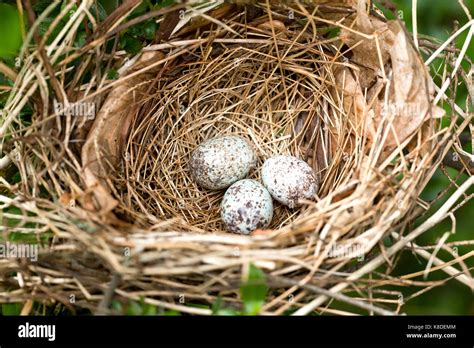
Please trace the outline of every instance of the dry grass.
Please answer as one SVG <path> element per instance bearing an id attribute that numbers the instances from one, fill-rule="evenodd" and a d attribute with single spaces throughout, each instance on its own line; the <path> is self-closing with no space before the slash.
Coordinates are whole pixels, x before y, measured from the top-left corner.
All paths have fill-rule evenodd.
<path id="1" fill-rule="evenodd" d="M 188 9 L 171 41 L 146 47 L 147 64 L 125 64 L 118 81 L 107 81 L 100 67 L 122 64 L 123 52 L 104 53 L 105 28 L 86 49 L 72 50 L 73 30 L 63 33 L 46 51 L 58 87 L 53 90 L 48 83 L 52 77 L 43 63 L 44 56 L 35 49 L 25 51 L 24 65 L 17 78 L 0 129 L 6 136 L 2 146 L 10 155 L 1 160 L 4 168 L 12 160 L 21 172 L 21 182 L 12 186 L 3 177 L 0 184 L 12 194 L 0 196 L 1 208 L 18 207 L 23 214 L 3 213 L 3 218 L 11 221 L 1 229 L 5 237 L 14 232 L 42 235 L 52 232 L 36 263 L 12 259 L 0 260 L 1 281 L 11 290 L 0 294 L 0 302 L 34 300 L 59 301 L 72 308 L 68 296 L 75 294 L 76 305 L 98 313 L 107 312 L 112 296 L 123 300 L 144 297 L 146 303 L 193 314 L 211 314 L 210 310 L 193 308 L 177 302 L 180 295 L 191 301 L 213 303 L 219 294 L 229 306 L 238 306 L 238 287 L 251 262 L 266 271 L 272 291 L 261 314 L 281 314 L 290 308 L 303 315 L 315 311 L 349 315 L 324 304 L 332 298 L 377 314 L 397 314 L 402 310 L 397 293 L 383 289 L 388 285 L 428 288 L 445 284 L 389 276 L 401 253 L 419 236 L 472 198 L 467 194 L 474 181 L 470 176 L 437 212 L 428 211 L 430 203 L 417 198 L 451 149 L 459 149 L 459 136 L 470 128 L 472 109 L 453 106 L 456 92 L 440 89 L 436 100 L 447 99 L 452 107 L 451 125 L 442 128 L 438 119 L 428 116 L 419 128 L 387 153 L 385 143 L 393 133 L 393 118 L 383 117 L 370 141 L 356 107 L 350 101 L 336 72 L 345 67 L 357 71 L 360 67 L 351 62 L 338 38 L 323 34 L 333 27 L 353 31 L 355 9 L 291 5 L 295 18 L 288 21 L 288 8 L 262 3 L 253 8 L 226 5 L 206 9 L 206 15 L 189 22 L 196 9 Z M 295 211 L 278 205 L 271 229 L 252 237 L 224 233 L 217 214 L 222 193 L 203 191 L 191 179 L 186 165 L 191 151 L 201 142 L 219 134 L 240 134 L 254 144 L 261 162 L 271 154 L 291 153 L 307 160 L 323 180 L 317 198 Z M 473 289 L 472 272 L 462 263 L 471 253 L 444 261 L 435 256 L 440 244 L 434 253 L 415 247 L 415 251 L 429 262 L 424 274 L 439 269 Z M 51 100 L 93 103 L 102 109 L 95 120 L 55 114 Z M 458 62 L 464 60 L 463 51 L 443 62 L 452 81 L 463 76 Z M 35 106 L 32 125 L 23 123 L 18 113 L 28 100 Z M 72 28 L 84 19 L 93 1 L 84 1 L 70 22 Z M 412 221 L 426 212 L 431 213 L 422 224 L 413 229 Z M 95 76 L 86 85 L 80 82 L 87 71 Z M 342 255 L 331 255 L 333 248 L 348 248 Z M 176 7 L 156 13 L 159 21 Z M 65 64 L 78 55 L 83 59 L 75 65 Z M 110 28 L 122 22 L 126 13 L 121 13 Z M 388 247 L 381 241 L 390 235 L 394 242 Z M 437 49 L 433 43 L 422 48 L 427 53 Z M 385 274 L 374 272 L 381 265 L 387 265 Z M 358 261 L 347 250 L 366 256 Z M 346 296 L 345 291 L 356 291 L 359 296 Z M 472 89 L 472 80 L 462 80 Z M 258 179 L 257 169 L 250 175 Z M 116 142 L 118 147 L 105 147 Z"/>
<path id="2" fill-rule="evenodd" d="M 318 41 L 312 43 L 311 33 L 295 32 L 294 38 L 280 37 L 273 41 L 270 33 L 251 26 L 243 27 L 237 18 L 230 27 L 241 36 L 248 35 L 243 42 L 231 37 L 204 43 L 186 50 L 186 57 L 206 57 L 188 62 L 183 58 L 168 62 L 164 73 L 150 83 L 148 95 L 144 97 L 132 125 L 125 149 L 124 170 L 117 172 L 114 186 L 119 194 L 120 208 L 128 218 L 144 225 L 179 216 L 194 229 L 210 232 L 223 231 L 219 216 L 219 206 L 223 193 L 202 190 L 192 181 L 187 164 L 191 152 L 204 141 L 218 135 L 237 134 L 248 139 L 256 149 L 260 163 L 273 154 L 294 154 L 308 161 L 322 178 L 326 172 L 334 171 L 338 163 L 332 161 L 330 148 L 335 139 L 324 134 L 323 128 L 344 128 L 343 115 L 330 93 L 331 82 L 323 78 L 330 75 L 334 57 L 326 54 Z M 292 221 L 298 213 L 278 205 L 272 227 L 280 228 Z M 320 191 L 331 191 L 332 183 L 327 179 Z M 277 49 L 285 53 L 284 64 L 279 64 Z M 222 37 L 220 30 L 200 35 Z M 257 179 L 260 171 L 257 167 L 250 177 Z"/>

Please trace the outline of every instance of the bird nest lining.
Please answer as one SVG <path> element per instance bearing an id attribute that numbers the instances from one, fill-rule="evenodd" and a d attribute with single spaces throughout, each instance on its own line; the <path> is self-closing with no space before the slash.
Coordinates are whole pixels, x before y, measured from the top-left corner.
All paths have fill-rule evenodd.
<path id="1" fill-rule="evenodd" d="M 216 42 L 212 37 L 173 61 L 169 61 L 157 78 L 152 80 L 147 95 L 136 110 L 125 147 L 123 171 L 116 171 L 114 185 L 121 203 L 118 209 L 135 221 L 151 224 L 158 219 L 180 218 L 195 229 L 211 232 L 224 231 L 219 216 L 219 206 L 223 193 L 201 189 L 191 177 L 188 165 L 190 153 L 200 144 L 211 137 L 234 134 L 248 139 L 257 152 L 259 164 L 249 177 L 259 180 L 261 163 L 270 156 L 277 154 L 291 154 L 307 160 L 320 176 L 338 163 L 331 161 L 331 142 L 338 142 L 330 133 L 329 128 L 343 129 L 344 115 L 331 94 L 329 86 L 334 84 L 331 67 L 335 64 L 325 51 L 325 46 L 309 32 L 296 31 L 273 38 L 272 33 L 258 26 L 253 29 L 236 27 L 246 39 L 225 38 Z M 299 212 L 277 205 L 271 228 L 279 228 L 290 223 Z M 328 180 L 323 186 L 328 191 L 331 184 Z M 279 58 L 279 51 L 284 57 Z"/>

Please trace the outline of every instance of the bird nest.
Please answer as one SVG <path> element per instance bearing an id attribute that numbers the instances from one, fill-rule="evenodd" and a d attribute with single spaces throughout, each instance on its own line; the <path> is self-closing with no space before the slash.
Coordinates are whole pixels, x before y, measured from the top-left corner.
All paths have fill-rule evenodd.
<path id="1" fill-rule="evenodd" d="M 48 48 L 51 61 L 43 65 L 49 84 L 39 71 L 28 69 L 42 59 L 41 48 L 25 54 L 25 65 L 17 81 L 19 89 L 6 108 L 12 116 L 29 96 L 35 106 L 32 124 L 25 124 L 15 116 L 7 117 L 10 123 L 2 128 L 11 135 L 11 158 L 21 172 L 21 182 L 8 188 L 17 193 L 16 199 L 3 199 L 4 206 L 16 206 L 24 213 L 12 231 L 32 232 L 44 246 L 36 264 L 9 260 L 6 269 L 19 271 L 23 278 L 19 298 L 37 297 L 42 292 L 59 294 L 51 300 L 63 302 L 68 308 L 86 307 L 96 312 L 109 311 L 112 298 L 123 300 L 144 298 L 146 303 L 191 314 L 210 314 L 212 310 L 188 304 L 213 304 L 219 296 L 230 306 L 237 304 L 240 280 L 248 276 L 250 263 L 265 272 L 273 289 L 260 313 L 282 313 L 288 309 L 304 315 L 320 307 L 330 296 L 339 300 L 344 289 L 389 260 L 430 226 L 423 225 L 405 237 L 406 227 L 424 211 L 423 202 L 417 199 L 450 147 L 458 128 L 455 123 L 441 131 L 438 119 L 442 114 L 433 101 L 435 95 L 431 77 L 400 21 L 389 20 L 363 1 L 344 1 L 336 5 L 312 3 L 197 4 L 179 5 L 153 13 L 161 24 L 157 42 L 132 59 L 123 59 L 124 51 L 105 52 L 105 43 L 126 27 L 119 16 L 80 49 L 70 50 L 73 36 L 65 31 L 60 42 Z M 274 154 L 290 154 L 310 163 L 320 182 L 317 196 L 295 209 L 276 204 L 272 226 L 245 236 L 226 233 L 218 210 L 224 192 L 204 190 L 193 181 L 188 165 L 191 152 L 204 141 L 220 135 L 240 135 L 254 146 L 259 161 L 248 177 L 259 180 L 262 162 Z M 100 61 L 120 66 L 118 80 L 105 80 Z M 84 1 L 70 22 L 75 25 L 85 18 L 92 1 Z M 388 310 L 356 301 L 357 306 L 384 314 Z M 72 306 L 66 294 L 74 294 L 76 302 Z M 392 240 L 390 248 L 383 243 L 385 236 Z M 83 83 L 87 73 L 93 77 Z"/>
<path id="2" fill-rule="evenodd" d="M 235 32 L 203 32 L 209 39 L 180 48 L 182 54 L 167 63 L 146 86 L 146 94 L 133 111 L 133 118 L 124 148 L 125 157 L 120 168 L 113 176 L 119 206 L 117 210 L 127 219 L 148 226 L 164 219 L 179 218 L 188 230 L 199 232 L 222 232 L 219 207 L 223 193 L 201 189 L 191 177 L 188 164 L 191 153 L 198 145 L 213 137 L 227 135 L 238 135 L 247 139 L 256 150 L 260 162 L 249 177 L 259 180 L 261 162 L 274 154 L 292 154 L 308 161 L 321 178 L 329 171 L 333 177 L 326 179 L 320 189 L 323 195 L 334 188 L 333 181 L 341 178 L 338 161 L 333 161 L 331 147 L 336 148 L 343 139 L 331 134 L 330 128 L 347 134 L 343 111 L 332 96 L 329 83 L 325 83 L 325 78 L 331 76 L 331 68 L 334 64 L 319 41 L 308 32 L 289 31 L 276 36 L 277 42 L 273 42 L 271 28 L 267 23 L 246 27 L 239 25 L 243 13 L 231 22 Z M 279 229 L 290 224 L 302 212 L 278 206 L 271 229 Z M 287 58 L 278 59 L 278 51 L 284 52 Z"/>

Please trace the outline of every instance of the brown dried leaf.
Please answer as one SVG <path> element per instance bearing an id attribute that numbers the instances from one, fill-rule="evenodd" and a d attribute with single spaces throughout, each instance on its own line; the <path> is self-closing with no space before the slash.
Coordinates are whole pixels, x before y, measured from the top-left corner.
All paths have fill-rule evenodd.
<path id="1" fill-rule="evenodd" d="M 169 13 L 165 16 L 155 36 L 155 42 L 168 41 L 173 31 L 178 23 L 180 19 L 180 11 L 176 10 Z"/>
<path id="2" fill-rule="evenodd" d="M 341 40 L 351 48 L 353 55 L 350 61 L 357 66 L 358 70 L 346 68 L 335 68 L 337 91 L 344 96 L 343 106 L 346 113 L 351 115 L 357 131 L 362 123 L 369 139 L 369 144 L 383 140 L 377 134 L 379 127 L 383 124 L 384 130 L 389 127 L 388 133 L 383 145 L 382 159 L 401 143 L 422 127 L 423 123 L 429 118 L 429 111 L 437 118 L 441 115 L 440 109 L 432 105 L 431 101 L 434 90 L 432 81 L 424 64 L 399 21 L 389 21 L 385 23 L 377 19 L 371 18 L 365 12 L 359 12 L 353 29 L 360 32 L 375 37 L 371 39 L 364 38 L 353 31 L 341 30 Z"/>
<path id="3" fill-rule="evenodd" d="M 389 132 L 385 145 L 388 150 L 395 147 L 400 143 L 404 141 L 416 131 L 420 129 L 423 123 L 428 119 L 430 110 L 434 112 L 434 116 L 439 117 L 441 109 L 432 105 L 431 100 L 434 92 L 433 83 L 429 74 L 425 66 L 418 53 L 411 44 L 404 29 L 399 22 L 392 21 L 388 24 L 391 30 L 396 36 L 395 42 L 389 50 L 391 61 L 391 72 L 389 93 L 387 103 L 383 98 L 382 92 L 376 102 L 376 109 L 374 120 L 376 126 L 385 118 L 391 120 L 393 131 Z"/>
<path id="4" fill-rule="evenodd" d="M 152 78 L 159 68 L 159 66 L 126 80 L 112 89 L 100 110 L 88 135 L 87 140 L 82 149 L 82 162 L 86 187 L 92 191 L 94 196 L 96 209 L 105 215 L 113 210 L 118 203 L 112 196 L 109 191 L 106 178 L 111 171 L 117 168 L 122 157 L 123 144 L 128 134 L 130 123 L 138 108 L 138 103 L 148 88 L 147 84 L 141 84 L 144 80 Z M 163 58 L 163 54 L 159 52 L 149 52 L 143 54 L 135 64 L 128 69 L 128 74 L 136 71 Z"/>
<path id="5" fill-rule="evenodd" d="M 393 44 L 395 39 L 394 35 L 389 29 L 387 24 L 378 19 L 371 17 L 364 13 L 359 13 L 356 18 L 354 29 L 364 34 L 370 35 L 374 35 L 376 39 L 368 39 L 349 30 L 342 29 L 340 33 L 340 39 L 351 49 L 352 55 L 351 62 L 357 65 L 360 70 L 359 78 L 362 91 L 370 87 L 378 77 L 382 75 L 382 67 L 385 67 L 390 57 L 389 51 Z M 378 48 L 380 48 L 380 56 Z"/>
<path id="6" fill-rule="evenodd" d="M 264 31 L 272 32 L 272 27 L 276 34 L 277 33 L 284 32 L 286 31 L 286 27 L 284 23 L 278 20 L 273 20 L 262 23 L 256 27 Z"/>

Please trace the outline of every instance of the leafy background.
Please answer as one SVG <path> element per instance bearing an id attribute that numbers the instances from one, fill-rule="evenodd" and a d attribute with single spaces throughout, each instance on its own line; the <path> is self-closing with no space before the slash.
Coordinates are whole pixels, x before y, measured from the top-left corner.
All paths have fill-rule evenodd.
<path id="1" fill-rule="evenodd" d="M 474 315 L 474 296 L 471 290 L 452 279 L 447 286 L 436 288 L 425 294 L 407 303 L 403 308 L 406 313 L 415 314 Z M 434 37 L 442 42 L 448 39 L 454 31 L 454 22 L 460 22 L 459 28 L 469 20 L 457 1 L 435 0 L 418 0 L 418 33 Z M 448 242 L 474 239 L 474 201 L 472 200 L 456 212 L 455 216 L 457 220 L 455 234 L 449 237 Z M 422 198 L 428 201 L 434 199 L 439 192 L 449 184 L 449 180 L 439 169 L 422 194 Z M 451 231 L 451 221 L 447 219 L 416 240 L 418 245 L 436 244 L 439 238 L 446 232 Z M 394 274 L 405 274 L 421 270 L 426 263 L 413 256 L 411 252 L 405 252 L 402 260 Z M 412 0 L 399 0 L 395 2 L 404 15 L 404 20 L 409 31 L 413 32 L 412 21 Z M 465 106 L 467 93 L 465 89 L 460 91 L 457 101 L 460 106 Z M 461 48 L 467 38 L 467 30 L 456 41 L 456 47 Z M 471 42 L 467 54 L 472 61 L 474 58 L 474 42 Z M 428 280 L 437 280 L 442 279 L 444 275 L 436 272 L 429 276 Z M 474 10 L 474 0 L 466 0 L 465 5 L 473 14 Z M 459 247 L 458 251 L 460 255 L 472 250 L 472 247 Z M 453 258 L 447 252 L 440 252 L 439 256 L 446 260 Z M 457 175 L 457 171 L 449 169 L 447 171 L 454 181 Z M 466 180 L 468 175 L 464 175 L 456 181 L 459 185 Z M 466 260 L 467 267 L 474 267 L 474 260 Z M 432 208 L 437 209 L 447 197 Z M 433 65 L 442 64 L 438 59 Z M 407 288 L 405 297 L 410 294 Z"/>
<path id="2" fill-rule="evenodd" d="M 408 314 L 427 314 L 474 315 L 474 295 L 467 287 L 452 279 L 447 285 L 433 289 L 405 304 L 402 311 Z M 442 43 L 453 33 L 456 21 L 463 25 L 468 19 L 456 0 L 418 0 L 418 33 L 435 37 Z M 26 28 L 16 9 L 16 0 L 6 1 L 0 0 L 0 60 L 14 69 L 16 62 L 15 57 L 21 45 L 22 31 Z M 267 291 L 264 273 L 252 266 L 249 271 L 249 280 L 241 285 L 242 310 L 223 308 L 219 300 L 212 307 L 214 313 L 224 315 L 257 314 L 265 299 Z M 154 38 L 157 25 L 153 19 L 132 27 L 121 33 L 119 43 L 120 47 L 132 55 L 139 52 L 144 45 Z M 455 212 L 457 222 L 455 232 L 447 242 L 474 239 L 474 202 L 472 201 Z M 130 301 L 125 304 L 115 301 L 111 304 L 115 311 L 129 315 L 180 315 L 174 311 L 165 311 L 140 301 Z M 420 260 L 409 251 L 405 251 L 394 272 L 401 275 L 422 270 L 427 263 Z M 439 169 L 423 193 L 422 198 L 428 201 L 433 199 L 450 181 Z M 435 244 L 440 237 L 452 228 L 450 220 L 446 220 L 417 239 L 417 244 L 422 245 Z M 119 0 L 99 0 L 91 11 L 101 21 L 119 5 Z M 161 1 L 145 0 L 129 17 L 132 18 L 139 15 L 173 3 L 169 0 Z M 408 30 L 412 33 L 411 10 L 411 0 L 395 0 L 394 3 L 402 15 Z M 3 304 L 0 312 L 4 315 L 19 314 L 22 307 L 21 303 Z M 12 86 L 12 82 L 0 73 L 0 108 L 6 100 L 8 89 L 1 89 L 2 86 Z M 64 308 L 47 308 L 35 304 L 36 314 L 66 314 Z M 84 44 L 88 27 L 81 26 L 77 32 L 75 45 L 79 47 Z M 51 1 L 37 0 L 32 2 L 36 13 L 40 13 L 49 5 Z M 40 33 L 46 32 L 55 15 L 59 14 L 59 9 L 40 25 Z M 418 288 L 402 288 L 403 298 L 409 297 Z M 443 279 L 444 274 L 438 271 L 429 275 L 429 280 Z M 462 47 L 467 35 L 467 31 L 456 40 L 457 47 Z M 467 92 L 464 88 L 459 94 L 458 100 L 459 106 L 465 100 Z M 474 13 L 474 0 L 463 0 L 467 7 Z M 474 44 L 470 44 L 468 56 L 474 60 Z M 454 180 L 458 174 L 455 170 L 447 169 L 448 173 Z M 459 247 L 459 255 L 470 251 L 469 247 Z M 10 173 L 10 181 L 18 181 L 17 173 Z M 465 174 L 456 180 L 459 185 L 467 178 Z M 447 260 L 451 257 L 442 251 L 438 255 Z M 474 259 L 466 262 L 469 267 L 474 267 Z M 109 74 L 109 78 L 117 78 L 113 69 Z M 345 304 L 337 304 L 340 309 L 349 309 Z M 437 203 L 432 209 L 439 207 L 445 199 Z M 389 18 L 395 17 L 391 12 L 385 12 Z M 439 66 L 442 62 L 438 60 L 432 66 Z M 60 31 L 61 24 L 52 36 Z M 357 309 L 349 308 L 356 313 Z M 28 116 L 27 108 L 24 112 Z"/>

